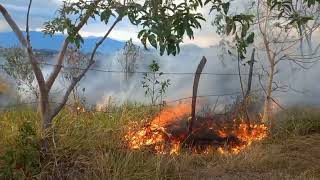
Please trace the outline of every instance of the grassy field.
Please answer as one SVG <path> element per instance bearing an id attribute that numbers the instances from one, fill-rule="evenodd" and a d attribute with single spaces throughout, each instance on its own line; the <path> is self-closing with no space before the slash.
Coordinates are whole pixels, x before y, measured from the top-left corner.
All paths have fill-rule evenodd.
<path id="1" fill-rule="evenodd" d="M 44 160 L 39 152 L 39 141 L 46 133 L 42 132 L 38 114 L 31 109 L 24 107 L 5 112 L 0 112 L 0 179 L 309 179 L 320 179 L 320 110 L 313 108 L 294 108 L 286 112 L 281 112 L 274 117 L 275 124 L 270 136 L 261 142 L 255 143 L 237 155 L 222 155 L 217 153 L 205 155 L 183 153 L 179 156 L 161 155 L 156 155 L 149 152 L 134 151 L 126 149 L 122 140 L 130 122 L 150 120 L 156 111 L 155 109 L 130 104 L 112 108 L 105 112 L 94 112 L 76 113 L 67 109 L 56 118 L 54 126 L 50 131 L 50 152 Z"/>

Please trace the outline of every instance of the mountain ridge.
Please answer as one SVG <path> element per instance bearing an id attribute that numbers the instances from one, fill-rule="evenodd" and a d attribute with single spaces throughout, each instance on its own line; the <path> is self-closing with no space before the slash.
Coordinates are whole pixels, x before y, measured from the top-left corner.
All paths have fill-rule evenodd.
<path id="1" fill-rule="evenodd" d="M 31 31 L 30 34 L 30 38 L 33 49 L 44 50 L 59 51 L 64 40 L 66 36 L 62 34 L 56 34 L 51 37 L 49 36 L 51 35 L 46 35 L 42 32 L 35 31 Z M 107 38 L 105 42 L 100 46 L 98 52 L 106 54 L 109 54 L 114 52 L 117 51 L 123 47 L 125 43 L 111 38 Z M 0 32 L 0 47 L 4 48 L 8 48 L 16 46 L 20 45 L 19 44 L 19 42 L 17 38 L 14 33 L 15 32 Z M 91 51 L 95 44 L 100 38 L 100 37 L 91 36 L 89 37 L 84 37 L 84 42 L 81 47 L 81 50 L 86 53 Z"/>

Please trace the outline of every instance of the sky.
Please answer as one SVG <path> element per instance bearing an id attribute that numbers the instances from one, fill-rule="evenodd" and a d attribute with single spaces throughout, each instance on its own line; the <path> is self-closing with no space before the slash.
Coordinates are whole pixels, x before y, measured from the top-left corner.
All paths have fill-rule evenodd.
<path id="1" fill-rule="evenodd" d="M 62 0 L 33 0 L 32 9 L 30 16 L 30 29 L 38 31 L 42 29 L 43 23 L 51 19 L 55 16 L 56 11 L 62 3 Z M 209 47 L 218 44 L 220 38 L 215 32 L 214 28 L 211 24 L 213 17 L 208 14 L 208 10 L 204 8 L 203 13 L 208 21 L 202 23 L 202 30 L 195 30 L 195 39 L 191 40 L 189 38 L 185 38 L 184 43 L 187 44 L 194 44 L 200 47 Z M 25 25 L 28 2 L 28 0 L 0 0 L 0 3 L 8 10 L 11 15 L 16 21 L 20 28 L 24 29 Z M 126 19 L 117 25 L 110 35 L 110 38 L 125 41 L 131 38 L 136 42 L 139 42 L 137 35 L 139 31 L 138 27 L 131 25 L 127 19 Z M 80 33 L 84 36 L 101 36 L 105 33 L 106 29 L 105 25 L 98 22 L 91 21 L 87 26 L 86 25 Z M 1 15 L 0 18 L 0 32 L 11 31 L 10 27 L 8 25 L 5 21 Z"/>

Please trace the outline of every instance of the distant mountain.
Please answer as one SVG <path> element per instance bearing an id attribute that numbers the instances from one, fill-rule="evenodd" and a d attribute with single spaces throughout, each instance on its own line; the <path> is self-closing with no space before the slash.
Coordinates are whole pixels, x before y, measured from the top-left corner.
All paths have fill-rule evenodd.
<path id="1" fill-rule="evenodd" d="M 65 36 L 61 34 L 57 34 L 52 37 L 48 36 L 45 36 L 43 32 L 32 31 L 31 33 L 30 31 L 31 42 L 34 49 L 45 50 L 58 51 L 61 47 L 62 44 L 65 37 Z M 124 46 L 124 42 L 119 41 L 109 38 L 100 46 L 98 52 L 105 54 L 109 54 L 119 50 L 120 49 Z M 0 47 L 7 48 L 14 46 L 19 45 L 19 44 L 18 40 L 13 32 L 0 32 Z M 90 52 L 94 46 L 96 42 L 101 38 L 97 37 L 87 37 L 85 38 L 84 39 L 84 43 L 82 46 L 82 51 L 85 52 Z"/>

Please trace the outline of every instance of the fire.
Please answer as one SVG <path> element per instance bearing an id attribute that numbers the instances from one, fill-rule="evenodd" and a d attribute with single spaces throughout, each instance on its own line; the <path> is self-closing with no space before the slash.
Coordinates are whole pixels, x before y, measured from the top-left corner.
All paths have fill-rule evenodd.
<path id="1" fill-rule="evenodd" d="M 190 107 L 189 103 L 181 103 L 174 107 L 168 107 L 164 109 L 155 117 L 151 123 L 153 125 L 163 127 L 167 125 L 168 124 L 172 123 L 190 112 L 191 112 L 191 105 Z"/>
<path id="2" fill-rule="evenodd" d="M 234 119 L 231 123 L 226 121 L 222 122 L 219 122 L 213 118 L 207 118 L 203 121 L 197 120 L 198 124 L 194 128 L 192 134 L 188 134 L 188 116 L 191 110 L 191 106 L 187 103 L 183 103 L 173 107 L 167 107 L 160 112 L 153 120 L 147 123 L 142 126 L 138 124 L 132 124 L 124 138 L 128 149 L 139 150 L 145 149 L 158 154 L 179 154 L 183 149 L 190 150 L 194 153 L 202 153 L 206 154 L 214 152 L 218 152 L 222 154 L 237 154 L 245 148 L 249 146 L 255 141 L 259 141 L 263 139 L 267 136 L 268 129 L 264 124 L 254 123 L 249 124 L 243 119 Z"/>

